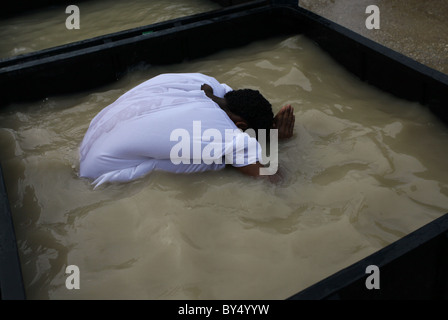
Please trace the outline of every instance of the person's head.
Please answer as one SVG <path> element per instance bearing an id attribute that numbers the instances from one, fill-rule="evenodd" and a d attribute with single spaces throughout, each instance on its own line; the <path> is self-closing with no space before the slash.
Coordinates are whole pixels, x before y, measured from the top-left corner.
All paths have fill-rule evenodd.
<path id="1" fill-rule="evenodd" d="M 274 116 L 271 105 L 268 100 L 263 97 L 259 91 L 250 89 L 239 89 L 241 90 L 236 90 L 226 93 L 224 97 L 226 101 L 227 107 L 231 112 L 237 116 L 232 119 L 238 127 L 244 131 L 249 128 L 253 128 L 257 134 L 259 129 L 264 129 L 269 130 L 272 125 Z"/>

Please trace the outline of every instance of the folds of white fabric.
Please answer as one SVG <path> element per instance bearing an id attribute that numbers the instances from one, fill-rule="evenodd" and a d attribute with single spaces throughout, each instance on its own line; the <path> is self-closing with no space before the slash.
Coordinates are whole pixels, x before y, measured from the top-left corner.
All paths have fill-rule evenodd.
<path id="1" fill-rule="evenodd" d="M 178 173 L 188 173 L 223 169 L 226 163 L 211 163 L 207 157 L 222 158 L 226 153 L 233 152 L 233 159 L 243 159 L 249 164 L 258 161 L 261 149 L 255 139 L 239 131 L 226 113 L 201 90 L 201 85 L 205 83 L 211 86 L 216 96 L 223 97 L 231 88 L 206 75 L 195 73 L 193 74 L 163 74 L 146 81 L 127 92 L 101 111 L 91 122 L 80 147 L 80 176 L 94 179 L 93 184 L 98 186 L 106 182 L 123 182 L 137 179 L 154 170 L 160 170 Z M 182 129 L 190 139 L 188 147 L 192 150 L 200 143 L 200 153 L 188 152 L 191 162 L 186 159 L 180 164 L 173 164 L 171 150 L 179 141 L 171 138 L 175 129 Z M 223 141 L 203 139 L 203 132 L 218 132 Z M 224 140 L 227 130 L 234 130 L 235 138 L 230 142 Z M 257 144 L 257 152 L 248 153 L 248 145 Z M 212 144 L 215 154 L 203 153 L 204 148 L 209 148 Z M 194 159 L 199 154 L 201 162 Z M 241 163 L 232 163 L 239 167 Z M 196 129 L 200 123 L 200 131 Z"/>

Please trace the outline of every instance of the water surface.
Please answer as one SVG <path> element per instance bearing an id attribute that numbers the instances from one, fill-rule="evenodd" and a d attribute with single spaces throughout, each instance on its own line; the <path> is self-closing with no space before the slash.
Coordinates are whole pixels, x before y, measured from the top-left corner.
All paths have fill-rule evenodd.
<path id="1" fill-rule="evenodd" d="M 15 224 L 27 295 L 31 299 L 284 299 L 378 250 L 447 212 L 448 204 L 448 176 L 444 159 L 448 151 L 448 130 L 421 105 L 401 100 L 370 87 L 344 71 L 305 37 L 298 35 L 261 41 L 236 50 L 225 51 L 204 59 L 181 64 L 135 70 L 115 84 L 91 91 L 57 98 L 51 97 L 37 103 L 11 106 L 0 114 L 1 163 L 3 167 Z M 275 112 L 287 103 L 295 107 L 296 123 L 293 139 L 279 143 L 279 160 L 286 179 L 278 186 L 244 176 L 230 168 L 222 171 L 188 175 L 177 175 L 157 172 L 130 183 L 104 185 L 94 191 L 89 180 L 78 178 L 78 148 L 92 118 L 101 110 L 129 89 L 151 77 L 164 72 L 203 72 L 234 88 L 259 89 L 272 104 Z M 81 274 L 81 290 L 67 290 L 65 268 L 72 264 L 78 266 Z"/>
<path id="2" fill-rule="evenodd" d="M 91 0 L 77 3 L 80 13 L 80 29 L 67 29 L 66 20 L 72 15 L 66 13 L 66 6 L 52 6 L 0 20 L 0 59 L 36 51 L 116 32 L 156 23 L 181 17 L 214 10 L 222 8 L 216 3 L 209 0 L 172 0 L 168 1 L 160 0 L 133 0 L 127 1 L 105 0 Z"/>

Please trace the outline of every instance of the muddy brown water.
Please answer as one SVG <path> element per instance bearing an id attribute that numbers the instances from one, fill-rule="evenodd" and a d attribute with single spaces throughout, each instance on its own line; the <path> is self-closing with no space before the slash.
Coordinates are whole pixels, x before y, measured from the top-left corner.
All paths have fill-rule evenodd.
<path id="1" fill-rule="evenodd" d="M 0 114 L 1 158 L 15 225 L 26 290 L 28 299 L 283 299 L 359 260 L 413 231 L 448 211 L 448 179 L 444 159 L 448 151 L 448 129 L 422 106 L 398 99 L 361 82 L 346 72 L 307 38 L 299 35 L 270 39 L 187 63 L 134 70 L 115 84 L 87 92 L 44 100 L 31 104 L 11 105 Z M 235 88 L 259 89 L 271 101 L 275 112 L 286 103 L 295 107 L 296 123 L 293 139 L 279 143 L 279 162 L 287 179 L 278 186 L 243 176 L 229 168 L 222 171 L 188 175 L 178 175 L 156 172 L 134 182 L 106 185 L 94 190 L 89 181 L 78 177 L 79 158 L 78 148 L 92 118 L 101 110 L 129 89 L 151 77 L 164 72 L 203 72 Z M 67 265 L 77 265 L 80 271 L 80 290 L 68 290 L 65 285 Z"/>
<path id="2" fill-rule="evenodd" d="M 374 41 L 403 54 L 423 64 L 447 74 L 448 70 L 448 1 L 440 0 L 427 0 L 423 1 L 417 0 L 300 0 L 300 6 L 312 11 Z M 368 29 L 365 25 L 366 20 L 372 12 L 366 13 L 366 8 L 371 5 L 376 5 L 379 10 L 379 29 Z"/>

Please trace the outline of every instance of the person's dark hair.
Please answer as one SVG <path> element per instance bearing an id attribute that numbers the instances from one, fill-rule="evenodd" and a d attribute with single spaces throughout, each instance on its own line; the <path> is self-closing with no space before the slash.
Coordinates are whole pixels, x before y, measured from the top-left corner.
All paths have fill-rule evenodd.
<path id="1" fill-rule="evenodd" d="M 259 128 L 269 130 L 272 125 L 274 116 L 273 114 L 272 107 L 268 100 L 264 98 L 258 90 L 246 89 L 239 89 L 241 90 L 236 90 L 226 93 L 224 97 L 226 100 L 228 109 L 232 112 L 244 118 L 248 123 L 249 128 L 253 128 L 257 134 Z M 269 138 L 269 132 L 268 130 L 267 135 Z"/>

